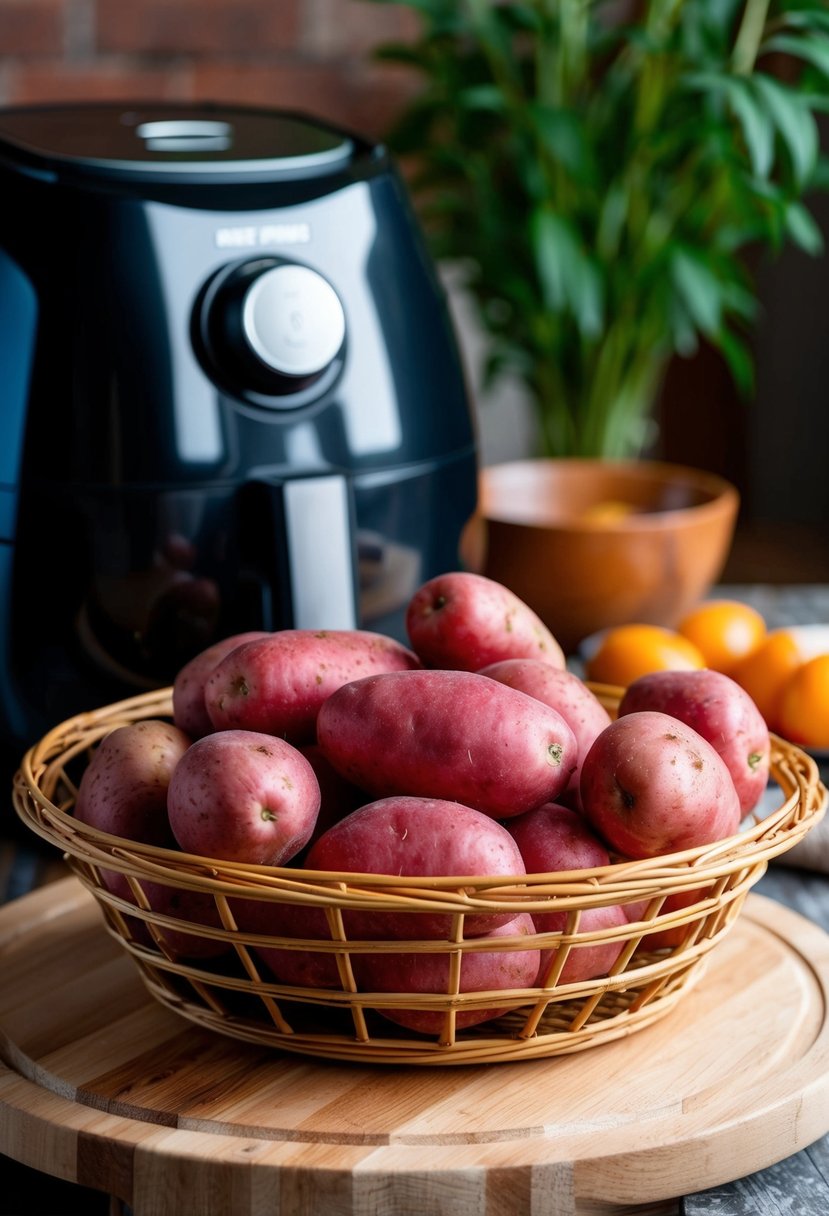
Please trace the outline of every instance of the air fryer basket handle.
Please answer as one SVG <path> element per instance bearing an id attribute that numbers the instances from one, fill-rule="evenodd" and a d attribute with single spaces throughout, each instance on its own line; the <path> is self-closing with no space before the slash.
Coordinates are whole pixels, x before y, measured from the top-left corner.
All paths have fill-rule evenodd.
<path id="1" fill-rule="evenodd" d="M 323 474 L 248 483 L 245 492 L 248 536 L 255 532 L 256 553 L 247 552 L 268 588 L 263 600 L 263 628 L 352 629 L 358 626 L 358 589 L 353 499 L 349 481 L 340 474 Z M 270 527 L 263 527 L 263 513 L 267 514 Z"/>
<path id="2" fill-rule="evenodd" d="M 349 483 L 341 475 L 292 479 L 281 485 L 287 543 L 288 581 L 291 591 L 291 610 L 295 628 L 322 629 L 326 628 L 349 629 L 357 627 L 357 590 L 353 514 Z"/>

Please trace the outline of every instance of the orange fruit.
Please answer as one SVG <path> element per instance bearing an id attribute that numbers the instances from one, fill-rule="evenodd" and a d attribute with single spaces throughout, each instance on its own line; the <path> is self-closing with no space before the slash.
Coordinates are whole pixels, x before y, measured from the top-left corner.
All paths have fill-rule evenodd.
<path id="1" fill-rule="evenodd" d="M 829 654 L 820 654 L 801 664 L 787 679 L 780 693 L 776 717 L 779 733 L 792 742 L 809 747 L 829 749 Z"/>
<path id="2" fill-rule="evenodd" d="M 704 656 L 707 666 L 722 673 L 729 674 L 736 664 L 760 645 L 767 633 L 766 623 L 761 613 L 749 605 L 738 600 L 721 599 L 705 601 L 689 612 L 678 624 L 678 632 L 695 644 Z"/>
<path id="3" fill-rule="evenodd" d="M 764 641 L 753 651 L 736 664 L 729 674 L 753 699 L 769 726 L 781 733 L 777 718 L 778 706 L 783 689 L 788 680 L 803 663 L 824 651 L 829 651 L 829 631 L 795 627 L 776 629 L 768 632 Z"/>
<path id="4" fill-rule="evenodd" d="M 631 514 L 637 512 L 638 508 L 632 504 L 621 500 L 609 499 L 598 502 L 585 509 L 578 518 L 580 522 L 612 525 L 620 522 L 625 519 Z"/>
<path id="5" fill-rule="evenodd" d="M 691 670 L 704 668 L 706 664 L 703 655 L 693 643 L 678 633 L 663 627 L 649 624 L 629 624 L 610 628 L 604 633 L 594 654 L 586 660 L 585 667 L 587 678 L 595 682 L 626 686 L 641 676 L 659 670 Z"/>

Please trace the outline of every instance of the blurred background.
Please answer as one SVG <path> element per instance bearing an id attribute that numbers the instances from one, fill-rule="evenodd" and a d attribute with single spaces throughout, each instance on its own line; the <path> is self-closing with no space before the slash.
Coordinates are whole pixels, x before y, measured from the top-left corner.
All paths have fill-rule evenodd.
<path id="1" fill-rule="evenodd" d="M 0 0 L 0 105 L 103 99 L 210 100 L 299 109 L 380 139 L 416 88 L 417 81 L 401 66 L 374 61 L 372 52 L 379 44 L 413 37 L 416 23 L 411 10 L 357 0 L 131 0 Z M 829 445 L 829 266 L 826 255 L 812 258 L 791 248 L 761 275 L 761 318 L 757 333 L 757 391 L 753 401 L 740 400 L 718 354 L 705 350 L 672 366 L 663 394 L 672 407 L 662 418 L 658 455 L 721 473 L 736 483 L 742 498 L 741 524 L 724 577 L 727 582 L 829 581 L 829 481 L 824 468 Z M 443 268 L 479 413 L 482 457 L 488 463 L 529 453 L 533 439 L 520 387 L 502 383 L 494 394 L 478 390 L 481 340 L 468 304 L 453 287 L 451 268 Z M 829 237 L 829 199 L 817 198 L 811 209 L 825 236 Z"/>
<path id="2" fill-rule="evenodd" d="M 137 0 L 127 5 L 120 0 L 0 0 L 0 102 L 6 105 L 70 100 L 214 100 L 307 110 L 379 137 L 411 84 L 398 68 L 370 63 L 371 49 L 382 41 L 406 37 L 414 29 L 410 12 L 351 0 Z"/>

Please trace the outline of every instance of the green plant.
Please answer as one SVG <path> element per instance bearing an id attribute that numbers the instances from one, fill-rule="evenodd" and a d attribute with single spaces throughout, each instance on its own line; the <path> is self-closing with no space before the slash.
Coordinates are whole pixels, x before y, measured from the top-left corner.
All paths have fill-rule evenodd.
<path id="1" fill-rule="evenodd" d="M 436 257 L 459 262 L 490 341 L 489 378 L 508 366 L 521 375 L 536 403 L 540 449 L 553 455 L 639 455 L 650 433 L 656 395 L 670 357 L 692 354 L 702 338 L 721 350 L 740 389 L 750 391 L 753 374 L 751 335 L 757 307 L 754 271 L 758 253 L 778 251 L 789 240 L 813 255 L 821 250 L 821 235 L 803 199 L 829 182 L 826 160 L 821 156 L 817 116 L 829 108 L 829 11 L 825 0 L 372 0 L 404 5 L 420 14 L 420 32 L 411 42 L 378 48 L 378 55 L 416 68 L 423 84 L 389 133 L 389 144 L 412 164 L 411 186 Z"/>

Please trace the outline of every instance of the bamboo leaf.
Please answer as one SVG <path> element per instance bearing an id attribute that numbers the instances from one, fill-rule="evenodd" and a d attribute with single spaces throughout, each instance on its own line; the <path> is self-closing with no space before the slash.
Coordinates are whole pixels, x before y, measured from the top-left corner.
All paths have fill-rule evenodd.
<path id="1" fill-rule="evenodd" d="M 755 371 L 753 354 L 747 345 L 731 331 L 724 329 L 715 337 L 715 344 L 723 355 L 735 384 L 744 397 L 748 397 L 753 393 L 755 384 Z"/>
<path id="2" fill-rule="evenodd" d="M 814 117 L 798 96 L 790 92 L 774 79 L 762 73 L 756 73 L 752 78 L 753 88 L 781 136 L 789 152 L 796 181 L 802 186 L 810 177 L 816 165 L 819 147 L 819 135 Z"/>
<path id="3" fill-rule="evenodd" d="M 756 294 L 752 291 L 732 280 L 726 280 L 722 285 L 722 297 L 724 309 L 731 315 L 736 316 L 745 321 L 750 322 L 755 320 L 758 312 L 758 304 Z"/>
<path id="4" fill-rule="evenodd" d="M 625 223 L 629 214 L 630 200 L 629 192 L 624 182 L 616 181 L 610 185 L 602 202 L 597 222 L 596 249 L 603 258 L 615 258 L 621 241 Z"/>
<path id="5" fill-rule="evenodd" d="M 484 84 L 465 88 L 458 92 L 458 104 L 469 110 L 485 110 L 495 112 L 504 112 L 507 107 L 506 99 L 494 84 Z"/>
<path id="6" fill-rule="evenodd" d="M 582 334 L 589 336 L 600 332 L 603 318 L 603 303 L 601 283 L 595 267 L 590 262 L 571 224 L 547 208 L 539 208 L 533 218 L 533 236 L 537 269 L 546 305 L 555 312 L 572 311 Z"/>
<path id="7" fill-rule="evenodd" d="M 539 209 L 533 218 L 533 239 L 536 262 L 545 302 L 554 311 L 560 311 L 567 305 L 566 279 L 568 274 L 567 263 L 572 260 L 575 242 L 567 225 L 547 209 Z"/>
<path id="8" fill-rule="evenodd" d="M 668 312 L 671 329 L 673 348 L 677 354 L 683 357 L 690 357 L 695 354 L 699 346 L 697 330 L 687 310 L 679 299 L 672 299 Z"/>
<path id="9" fill-rule="evenodd" d="M 816 222 L 806 208 L 797 201 L 792 201 L 786 209 L 784 222 L 786 232 L 798 247 L 807 253 L 816 256 L 823 252 L 824 246 L 824 241 L 822 233 Z"/>
<path id="10" fill-rule="evenodd" d="M 812 184 L 814 189 L 822 191 L 829 190 L 829 158 L 822 158 L 818 163 L 812 179 Z"/>
<path id="11" fill-rule="evenodd" d="M 678 248 L 672 254 L 670 264 L 671 279 L 693 322 L 703 333 L 710 336 L 719 330 L 722 320 L 722 288 L 716 276 L 694 251 Z"/>
<path id="12" fill-rule="evenodd" d="M 769 117 L 767 107 L 763 106 L 754 95 L 750 80 L 745 77 L 710 71 L 689 73 L 685 77 L 685 86 L 710 97 L 721 95 L 737 119 L 743 134 L 753 171 L 758 177 L 767 177 L 771 171 L 774 159 L 775 126 Z"/>
<path id="13" fill-rule="evenodd" d="M 797 29 L 815 29 L 829 32 L 829 11 L 822 3 L 817 7 L 805 10 L 790 10 L 785 13 L 784 20 L 787 27 Z"/>
<path id="14" fill-rule="evenodd" d="M 527 107 L 527 113 L 536 130 L 542 145 L 554 160 L 566 168 L 575 176 L 584 181 L 595 180 L 596 171 L 590 148 L 579 120 L 571 111 L 547 105 L 535 104 Z"/>
<path id="15" fill-rule="evenodd" d="M 758 177 L 768 177 L 773 167 L 775 130 L 766 113 L 753 95 L 749 83 L 743 78 L 729 78 L 727 91 L 729 103 L 740 124 L 746 144 L 753 171 Z"/>
<path id="16" fill-rule="evenodd" d="M 797 37 L 790 35 L 781 34 L 773 37 L 763 44 L 763 50 L 782 53 L 798 58 L 810 64 L 829 79 L 829 38 L 817 35 L 810 37 Z"/>

